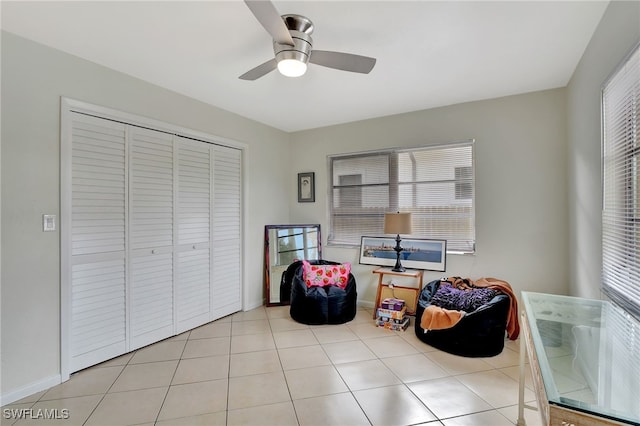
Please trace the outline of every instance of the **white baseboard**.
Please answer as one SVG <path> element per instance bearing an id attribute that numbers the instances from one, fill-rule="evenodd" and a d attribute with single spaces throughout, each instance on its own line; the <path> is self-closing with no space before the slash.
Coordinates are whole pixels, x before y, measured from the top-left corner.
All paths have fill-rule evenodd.
<path id="1" fill-rule="evenodd" d="M 57 385 L 61 383 L 61 375 L 58 374 L 27 385 L 26 385 L 17 389 L 0 395 L 0 406 L 4 406 L 7 405 L 36 393 Z"/>
<path id="2" fill-rule="evenodd" d="M 249 302 L 243 307 L 242 311 L 248 311 L 262 306 L 266 306 L 266 302 L 262 301 L 252 301 L 254 302 Z"/>
<path id="3" fill-rule="evenodd" d="M 367 308 L 373 309 L 375 304 L 373 303 L 375 302 L 365 301 L 359 301 L 358 300 L 357 305 L 362 307 Z"/>

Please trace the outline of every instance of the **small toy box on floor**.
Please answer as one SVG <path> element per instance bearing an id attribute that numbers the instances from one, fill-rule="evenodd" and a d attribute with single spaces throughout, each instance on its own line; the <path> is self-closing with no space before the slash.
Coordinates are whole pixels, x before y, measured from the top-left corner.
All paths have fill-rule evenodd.
<path id="1" fill-rule="evenodd" d="M 395 311 L 400 311 L 405 305 L 405 301 L 400 299 L 392 298 L 387 298 L 383 300 L 381 304 L 381 308 L 386 309 L 394 310 Z"/>
<path id="2" fill-rule="evenodd" d="M 404 318 L 406 314 L 406 307 L 404 307 L 400 310 L 396 310 L 380 308 L 377 309 L 377 316 L 387 318 L 399 320 L 405 319 Z"/>
<path id="3" fill-rule="evenodd" d="M 401 330 L 403 331 L 407 329 L 410 323 L 410 319 L 406 314 L 407 308 L 404 300 L 392 298 L 386 298 L 381 303 L 381 307 L 377 309 L 376 325 L 390 330 Z"/>
<path id="4" fill-rule="evenodd" d="M 407 329 L 410 324 L 410 317 L 406 316 L 402 319 L 393 319 L 385 317 L 378 317 L 376 320 L 376 326 L 384 328 L 391 330 L 398 331 L 403 331 Z"/>

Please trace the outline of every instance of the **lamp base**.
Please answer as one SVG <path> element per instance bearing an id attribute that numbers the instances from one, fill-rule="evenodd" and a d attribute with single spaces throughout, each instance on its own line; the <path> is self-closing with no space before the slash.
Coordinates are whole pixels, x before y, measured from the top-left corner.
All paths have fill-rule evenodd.
<path id="1" fill-rule="evenodd" d="M 394 272 L 405 272 L 406 270 L 407 269 L 402 266 L 400 259 L 400 254 L 403 250 L 403 249 L 400 244 L 401 240 L 400 236 L 401 235 L 397 234 L 396 241 L 396 247 L 395 245 L 394 249 L 396 252 L 397 257 L 395 267 L 391 270 Z"/>

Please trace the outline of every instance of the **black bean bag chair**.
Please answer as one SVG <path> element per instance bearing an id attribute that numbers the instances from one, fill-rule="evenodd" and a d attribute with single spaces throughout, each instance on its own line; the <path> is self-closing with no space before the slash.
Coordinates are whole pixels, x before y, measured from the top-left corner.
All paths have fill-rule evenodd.
<path id="1" fill-rule="evenodd" d="M 487 302 L 471 311 L 465 313 L 463 317 L 451 328 L 425 331 L 421 326 L 421 319 L 425 310 L 431 303 L 441 284 L 441 280 L 435 280 L 426 285 L 421 292 L 416 310 L 415 331 L 417 337 L 422 341 L 436 348 L 452 354 L 468 357 L 485 357 L 494 356 L 502 352 L 504 347 L 507 319 L 510 306 L 510 299 L 508 295 L 499 292 Z M 438 302 L 438 306 L 450 309 Z"/>
<path id="2" fill-rule="evenodd" d="M 298 268 L 302 266 L 302 261 L 295 261 L 282 273 L 280 285 L 280 302 L 283 304 L 289 304 L 291 299 L 291 289 L 293 278 Z"/>
<path id="3" fill-rule="evenodd" d="M 291 264 L 282 276 L 281 287 L 281 296 L 285 296 L 285 300 L 290 300 L 290 314 L 293 319 L 298 322 L 311 325 L 330 324 L 341 324 L 353 320 L 356 314 L 356 303 L 357 299 L 356 282 L 354 277 L 350 272 L 347 283 L 344 289 L 334 285 L 308 287 L 305 281 L 302 262 L 298 261 Z M 310 265 L 339 265 L 341 263 L 323 260 L 309 260 Z M 284 295 L 290 288 L 290 298 Z"/>

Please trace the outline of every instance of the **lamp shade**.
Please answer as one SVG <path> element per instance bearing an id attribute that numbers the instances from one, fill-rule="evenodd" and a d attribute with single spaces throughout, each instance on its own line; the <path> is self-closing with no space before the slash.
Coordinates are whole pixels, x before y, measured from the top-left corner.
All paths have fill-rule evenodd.
<path id="1" fill-rule="evenodd" d="M 384 222 L 384 234 L 409 234 L 412 232 L 411 221 L 411 213 L 401 213 L 385 213 Z"/>

